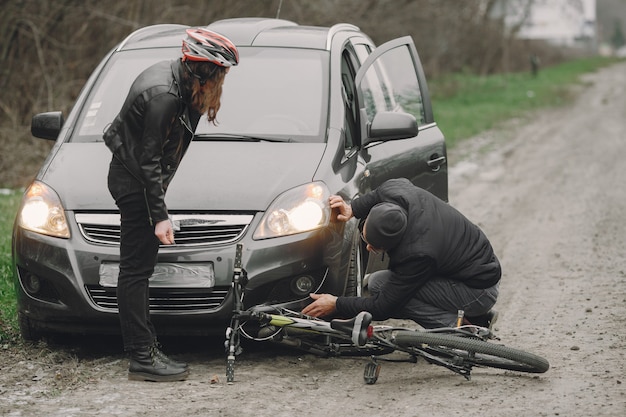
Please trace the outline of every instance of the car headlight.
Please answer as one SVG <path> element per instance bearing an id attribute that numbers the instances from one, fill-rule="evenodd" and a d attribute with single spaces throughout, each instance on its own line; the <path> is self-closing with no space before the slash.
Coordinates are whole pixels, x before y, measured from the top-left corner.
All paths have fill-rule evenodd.
<path id="1" fill-rule="evenodd" d="M 270 205 L 253 236 L 254 239 L 263 239 L 290 235 L 314 230 L 328 225 L 330 217 L 330 209 L 328 201 L 329 191 L 326 185 L 320 182 L 313 182 L 292 189 L 282 194 Z"/>
<path id="2" fill-rule="evenodd" d="M 38 181 L 34 181 L 30 186 L 24 195 L 20 209 L 18 213 L 18 223 L 20 227 L 35 232 L 47 235 L 64 238 L 69 238 L 70 234 L 65 215 L 65 211 L 57 194 L 48 186 Z"/>

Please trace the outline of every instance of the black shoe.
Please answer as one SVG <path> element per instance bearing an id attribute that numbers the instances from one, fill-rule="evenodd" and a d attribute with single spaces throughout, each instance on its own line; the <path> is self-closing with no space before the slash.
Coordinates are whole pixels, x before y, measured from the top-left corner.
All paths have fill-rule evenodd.
<path id="1" fill-rule="evenodd" d="M 189 374 L 189 370 L 185 368 L 176 367 L 166 363 L 159 358 L 155 353 L 157 349 L 151 346 L 131 351 L 131 354 L 128 375 L 129 380 L 143 381 L 162 382 L 181 381 L 186 379 Z"/>
<path id="2" fill-rule="evenodd" d="M 159 358 L 163 362 L 174 367 L 186 369 L 188 368 L 188 364 L 185 362 L 175 360 L 169 357 L 164 353 L 160 350 L 161 346 L 159 342 L 155 342 L 152 347 L 154 351 L 155 356 Z"/>
<path id="3" fill-rule="evenodd" d="M 499 315 L 497 311 L 493 309 L 482 315 L 471 317 L 467 317 L 467 321 L 471 324 L 477 326 L 483 327 L 493 331 L 493 328 L 497 320 Z"/>

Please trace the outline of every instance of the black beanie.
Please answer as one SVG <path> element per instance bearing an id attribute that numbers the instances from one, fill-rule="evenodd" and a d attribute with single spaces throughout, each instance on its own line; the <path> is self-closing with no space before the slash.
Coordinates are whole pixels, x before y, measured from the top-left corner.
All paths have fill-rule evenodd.
<path id="1" fill-rule="evenodd" d="M 403 208 L 393 203 L 384 202 L 376 205 L 371 209 L 365 223 L 366 238 L 368 243 L 375 248 L 389 250 L 393 248 L 399 243 L 402 238 L 407 225 L 407 214 Z"/>

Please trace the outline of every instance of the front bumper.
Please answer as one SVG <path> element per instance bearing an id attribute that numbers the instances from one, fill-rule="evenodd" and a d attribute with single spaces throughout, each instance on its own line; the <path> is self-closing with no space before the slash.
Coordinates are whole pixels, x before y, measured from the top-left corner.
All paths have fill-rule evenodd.
<path id="1" fill-rule="evenodd" d="M 114 263 L 119 261 L 119 248 L 112 245 L 98 245 L 85 241 L 74 223 L 71 239 L 59 239 L 16 228 L 13 241 L 13 257 L 18 309 L 21 324 L 29 327 L 32 333 L 119 334 L 115 287 L 101 285 L 99 271 L 102 263 Z M 346 241 L 336 230 L 325 229 L 314 232 L 279 238 L 255 241 L 245 236 L 238 242 L 244 244 L 243 262 L 249 279 L 245 292 L 244 303 L 246 307 L 262 303 L 286 302 L 305 299 L 308 294 L 298 293 L 290 283 L 299 277 L 308 276 L 313 280 L 312 292 L 343 293 L 350 250 L 341 250 Z M 233 303 L 231 289 L 235 243 L 208 247 L 163 247 L 159 253 L 158 263 L 212 263 L 215 274 L 215 285 L 210 288 L 178 288 L 175 282 L 150 289 L 151 307 L 151 320 L 161 335 L 204 335 L 221 333 L 231 317 Z"/>

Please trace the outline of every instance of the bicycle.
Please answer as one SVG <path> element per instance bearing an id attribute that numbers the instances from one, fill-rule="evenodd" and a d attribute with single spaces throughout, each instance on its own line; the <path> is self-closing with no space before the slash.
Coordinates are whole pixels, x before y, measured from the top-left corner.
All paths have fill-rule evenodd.
<path id="1" fill-rule="evenodd" d="M 367 384 L 373 384 L 377 381 L 383 361 L 399 361 L 416 363 L 419 357 L 432 364 L 444 367 L 470 380 L 473 367 L 488 367 L 530 373 L 545 373 L 549 368 L 549 363 L 545 358 L 531 353 L 492 342 L 498 339 L 490 329 L 473 325 L 463 325 L 460 311 L 457 327 L 418 330 L 386 325 L 372 325 L 372 315 L 367 312 L 362 312 L 352 319 L 335 319 L 327 321 L 304 315 L 292 309 L 290 304 L 258 305 L 243 311 L 243 289 L 248 279 L 241 265 L 241 245 L 237 245 L 232 289 L 235 296 L 234 313 L 226 333 L 227 367 L 226 372 L 228 384 L 234 383 L 235 357 L 242 352 L 240 337 L 257 341 L 270 341 L 302 350 L 320 356 L 370 356 L 370 361 L 365 365 L 364 379 Z M 384 357 L 392 352 L 404 352 L 408 357 L 401 359 Z"/>

